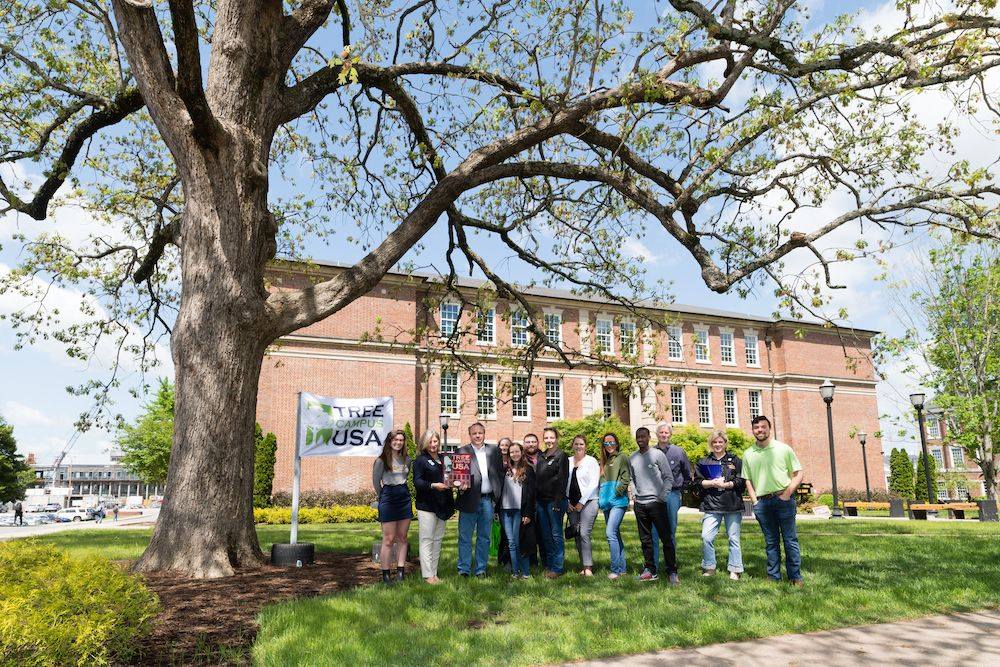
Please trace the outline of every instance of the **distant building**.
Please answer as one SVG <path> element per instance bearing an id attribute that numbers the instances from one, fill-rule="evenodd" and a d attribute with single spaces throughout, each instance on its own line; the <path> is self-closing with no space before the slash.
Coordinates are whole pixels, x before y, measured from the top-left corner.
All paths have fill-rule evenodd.
<path id="1" fill-rule="evenodd" d="M 396 429 L 409 422 L 417 437 L 427 428 L 438 430 L 440 414 L 450 415 L 449 446 L 467 441 L 467 427 L 477 419 L 486 425 L 488 443 L 508 435 L 516 441 L 558 419 L 577 419 L 596 412 L 615 415 L 632 429 L 663 420 L 706 428 L 734 427 L 750 433 L 750 418 L 761 413 L 771 418 L 777 437 L 793 446 L 803 464 L 806 479 L 819 491 L 831 488 L 826 410 L 817 388 L 828 377 L 837 385 L 833 409 L 839 487 L 864 490 L 863 451 L 851 432 L 880 430 L 875 377 L 869 354 L 873 330 L 826 328 L 822 325 L 677 304 L 651 305 L 641 309 L 655 325 L 646 326 L 618 304 L 554 289 L 525 289 L 529 310 L 501 298 L 483 305 L 478 313 L 448 295 L 437 277 L 389 273 L 367 294 L 329 317 L 279 339 L 266 353 L 259 381 L 257 419 L 264 430 L 276 433 L 278 444 L 274 491 L 290 490 L 298 391 L 334 397 L 394 396 Z M 355 490 L 371 486 L 371 457 L 309 457 L 302 462 L 302 490 Z M 539 355 L 530 377 L 504 363 L 502 351 L 529 344 L 528 320 L 535 320 L 576 364 L 568 369 L 551 350 Z M 339 273 L 343 266 L 287 264 L 270 266 L 267 278 L 273 289 L 301 288 Z M 623 390 L 624 376 L 592 359 L 599 348 L 608 359 L 643 365 L 647 379 Z M 883 455 L 880 437 L 868 436 L 869 477 L 873 488 L 885 489 L 879 463 Z M 448 333 L 462 331 L 459 353 L 477 361 L 475 370 L 463 369 L 441 350 Z M 482 303 L 484 282 L 462 279 L 457 288 L 467 303 Z"/>
<path id="2" fill-rule="evenodd" d="M 157 484 L 149 484 L 143 481 L 136 475 L 117 463 L 101 464 L 69 464 L 63 463 L 54 473 L 51 465 L 34 465 L 36 478 L 42 482 L 44 486 L 50 486 L 69 488 L 71 496 L 94 496 L 102 498 L 116 498 L 123 499 L 133 496 L 141 496 L 145 498 L 162 495 L 164 486 Z"/>
<path id="3" fill-rule="evenodd" d="M 936 468 L 939 473 L 953 473 L 948 476 L 955 478 L 952 486 L 945 480 L 939 479 L 937 483 L 938 498 L 942 500 L 955 499 L 965 500 L 986 495 L 982 472 L 974 462 L 967 460 L 964 448 L 950 439 L 947 428 L 947 421 L 928 415 L 925 425 L 928 449 L 936 464 Z"/>

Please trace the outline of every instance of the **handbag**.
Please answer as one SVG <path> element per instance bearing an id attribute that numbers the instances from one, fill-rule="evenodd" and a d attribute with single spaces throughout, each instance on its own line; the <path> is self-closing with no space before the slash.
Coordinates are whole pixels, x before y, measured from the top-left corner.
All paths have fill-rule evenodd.
<path id="1" fill-rule="evenodd" d="M 569 540 L 574 539 L 578 536 L 578 528 L 574 525 L 572 523 L 567 516 L 566 524 L 564 530 L 564 535 L 565 539 Z"/>

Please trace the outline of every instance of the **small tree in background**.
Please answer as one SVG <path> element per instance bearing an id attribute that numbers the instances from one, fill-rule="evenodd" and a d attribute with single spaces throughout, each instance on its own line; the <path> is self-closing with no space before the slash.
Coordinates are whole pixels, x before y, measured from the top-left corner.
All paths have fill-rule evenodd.
<path id="1" fill-rule="evenodd" d="M 906 450 L 894 448 L 890 455 L 890 467 L 889 490 L 894 497 L 909 499 L 914 499 L 914 483 L 913 468 Z"/>
<path id="2" fill-rule="evenodd" d="M 125 424 L 119 430 L 117 442 L 122 451 L 121 463 L 124 467 L 138 476 L 145 482 L 151 484 L 162 484 L 167 478 L 173 435 L 174 413 L 174 394 L 173 385 L 166 379 L 161 379 L 155 395 L 145 406 L 143 412 L 133 425 Z"/>
<path id="3" fill-rule="evenodd" d="M 559 420 L 551 424 L 559 433 L 559 445 L 567 454 L 572 455 L 572 440 L 578 435 L 583 435 L 587 443 L 587 453 L 599 460 L 602 437 L 609 432 L 614 433 L 618 438 L 620 445 L 620 452 L 627 455 L 637 450 L 637 446 L 628 426 L 615 416 L 605 419 L 600 411 L 580 419 L 574 420 Z"/>
<path id="4" fill-rule="evenodd" d="M 24 491 L 29 482 L 33 482 L 33 473 L 30 467 L 24 461 L 24 457 L 16 452 L 16 440 L 13 435 L 13 426 L 6 423 L 2 416 L 0 416 L 0 502 L 10 502 L 24 498 Z"/>
<path id="5" fill-rule="evenodd" d="M 264 434 L 259 424 L 255 424 L 254 500 L 254 507 L 270 507 L 273 484 L 277 444 L 275 435 L 271 433 Z"/>
<path id="6" fill-rule="evenodd" d="M 936 463 L 933 457 L 925 457 L 922 452 L 918 457 L 916 472 L 916 477 L 914 481 L 915 500 L 925 502 L 933 502 L 936 498 L 936 481 L 937 477 L 936 470 Z M 929 461 L 930 476 L 932 481 L 934 497 L 929 499 L 927 495 L 926 480 L 924 468 Z"/>
<path id="7" fill-rule="evenodd" d="M 405 442 L 406 450 L 411 461 L 417 456 L 417 445 L 414 436 L 411 424 L 406 422 L 403 429 Z M 413 481 L 413 475 L 407 476 L 407 484 L 411 498 L 415 499 L 415 487 Z"/>

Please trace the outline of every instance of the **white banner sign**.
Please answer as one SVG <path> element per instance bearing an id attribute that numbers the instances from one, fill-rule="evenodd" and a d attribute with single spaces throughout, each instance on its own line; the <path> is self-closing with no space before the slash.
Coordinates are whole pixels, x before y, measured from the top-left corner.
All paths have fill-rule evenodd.
<path id="1" fill-rule="evenodd" d="M 301 456 L 379 456 L 385 438 L 393 426 L 393 397 L 365 398 L 330 398 L 303 392 L 300 395 L 298 440 Z"/>

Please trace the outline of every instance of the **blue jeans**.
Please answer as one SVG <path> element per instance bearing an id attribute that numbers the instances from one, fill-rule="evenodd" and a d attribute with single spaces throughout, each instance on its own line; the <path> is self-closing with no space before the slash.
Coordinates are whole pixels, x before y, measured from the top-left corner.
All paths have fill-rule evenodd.
<path id="1" fill-rule="evenodd" d="M 536 505 L 536 516 L 539 523 L 542 536 L 545 546 L 545 568 L 558 574 L 563 574 L 565 551 L 563 525 L 563 519 L 566 508 L 566 500 L 561 501 L 539 501 Z"/>
<path id="2" fill-rule="evenodd" d="M 675 549 L 677 544 L 676 535 L 678 520 L 678 514 L 681 503 L 681 490 L 676 490 L 668 493 L 665 498 L 665 502 L 667 510 L 667 519 Z M 659 565 L 660 544 L 658 532 L 654 525 L 652 531 L 654 562 L 658 571 Z"/>
<path id="3" fill-rule="evenodd" d="M 493 502 L 491 496 L 483 496 L 479 502 L 477 512 L 459 512 L 458 554 L 458 573 L 468 575 L 470 571 L 472 562 L 472 533 L 476 531 L 475 569 L 474 574 L 485 574 L 490 552 L 490 542 L 493 514 Z"/>
<path id="4" fill-rule="evenodd" d="M 626 511 L 627 507 L 613 507 L 604 511 L 604 515 L 606 522 L 606 535 L 609 545 L 611 560 L 610 568 L 611 572 L 620 575 L 626 573 L 626 558 L 624 544 L 621 535 L 620 527 Z"/>
<path id="5" fill-rule="evenodd" d="M 728 571 L 738 573 L 744 572 L 741 550 L 741 530 L 742 514 L 739 510 L 734 512 L 707 512 L 704 516 L 702 526 L 702 543 L 703 551 L 702 568 L 708 570 L 715 570 L 717 565 L 714 541 L 719 531 L 720 525 L 724 522 L 728 538 L 729 549 L 728 564 Z"/>
<path id="6" fill-rule="evenodd" d="M 520 574 L 525 576 L 529 575 L 529 561 L 527 556 L 521 556 L 519 552 L 519 539 L 521 523 L 521 514 L 519 509 L 503 509 L 501 513 L 501 517 L 505 532 L 507 533 L 512 574 L 516 575 Z"/>
<path id="7" fill-rule="evenodd" d="M 784 544 L 786 575 L 792 581 L 801 580 L 801 557 L 796 526 L 796 503 L 794 498 L 784 501 L 777 497 L 758 500 L 754 507 L 754 513 L 764 536 L 767 561 L 767 575 L 771 580 L 781 581 L 780 562 L 781 558 L 780 543 Z"/>

